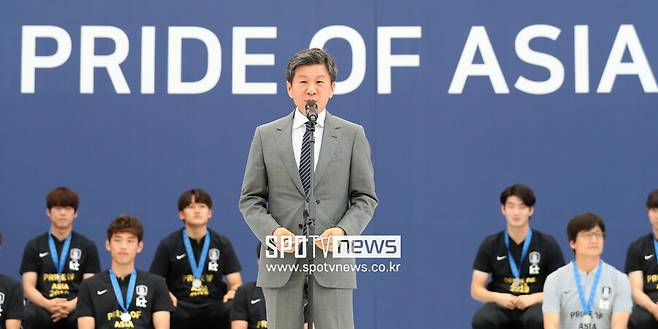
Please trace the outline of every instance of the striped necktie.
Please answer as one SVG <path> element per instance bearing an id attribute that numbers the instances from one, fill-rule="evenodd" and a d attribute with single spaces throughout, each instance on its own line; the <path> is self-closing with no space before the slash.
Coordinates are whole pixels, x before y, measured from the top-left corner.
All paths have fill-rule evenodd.
<path id="1" fill-rule="evenodd" d="M 306 129 L 303 138 L 301 152 L 299 168 L 299 173 L 305 194 L 308 195 L 310 188 L 310 168 L 311 164 L 310 153 L 310 136 L 311 138 L 310 122 L 306 122 L 305 125 Z"/>

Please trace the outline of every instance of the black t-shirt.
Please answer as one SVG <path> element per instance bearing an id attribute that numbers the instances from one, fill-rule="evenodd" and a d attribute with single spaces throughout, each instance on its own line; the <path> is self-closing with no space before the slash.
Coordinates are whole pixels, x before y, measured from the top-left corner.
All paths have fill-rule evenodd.
<path id="1" fill-rule="evenodd" d="M 644 283 L 643 290 L 654 302 L 658 300 L 658 263 L 656 251 L 653 242 L 654 238 L 653 234 L 648 234 L 631 243 L 628 248 L 625 266 L 626 273 L 630 273 L 636 271 L 642 271 L 643 279 Z"/>
<path id="2" fill-rule="evenodd" d="M 65 298 L 70 300 L 76 297 L 80 283 L 83 279 L 83 273 L 98 273 L 100 270 L 100 264 L 98 252 L 94 242 L 82 235 L 76 232 L 72 232 L 69 253 L 66 258 L 63 271 L 61 275 L 57 275 L 57 269 L 50 254 L 48 238 L 48 233 L 40 235 L 27 243 L 24 252 L 21 266 L 20 273 L 33 272 L 37 272 L 37 289 L 46 299 L 59 298 Z M 53 236 L 58 257 L 61 253 L 64 243 Z"/>
<path id="3" fill-rule="evenodd" d="M 169 290 L 176 296 L 179 306 L 196 308 L 208 306 L 213 303 L 221 302 L 228 289 L 226 284 L 222 279 L 223 275 L 238 272 L 242 269 L 229 239 L 209 229 L 211 236 L 208 255 L 201 278 L 202 286 L 198 288 L 192 287 L 192 281 L 194 280 L 182 236 L 182 228 L 172 233 L 161 241 L 156 251 L 151 267 L 150 272 L 163 276 L 166 280 Z M 203 237 L 200 241 L 190 239 L 195 258 L 198 262 L 204 240 Z"/>
<path id="4" fill-rule="evenodd" d="M 5 320 L 23 320 L 23 291 L 21 285 L 13 279 L 7 276 L 0 274 L 0 329 L 5 329 Z"/>
<path id="5" fill-rule="evenodd" d="M 256 282 L 251 282 L 241 286 L 237 291 L 232 306 L 230 313 L 230 321 L 239 320 L 248 321 L 248 329 L 255 329 L 268 328 L 266 313 L 265 299 L 261 288 L 256 286 Z"/>
<path id="6" fill-rule="evenodd" d="M 490 273 L 493 277 L 486 287 L 490 291 L 518 295 L 542 292 L 544 283 L 548 275 L 565 264 L 561 250 L 558 244 L 552 236 L 532 229 L 533 234 L 526 258 L 520 263 L 520 256 L 522 251 L 523 243 L 517 244 L 510 238 L 510 250 L 519 269 L 522 282 L 518 287 L 513 287 L 514 277 L 511 270 L 508 258 L 508 252 L 504 242 L 504 231 L 486 237 L 480 246 L 473 265 L 474 270 Z"/>
<path id="7" fill-rule="evenodd" d="M 174 308 L 164 279 L 157 275 L 137 270 L 137 276 L 135 290 L 128 310 L 132 317 L 130 321 L 124 322 L 119 318 L 123 312 L 116 298 L 109 275 L 109 271 L 102 272 L 86 280 L 81 284 L 75 313 L 76 317 L 94 317 L 96 329 L 115 328 L 153 328 L 152 319 L 153 313 L 160 311 L 172 312 Z M 126 298 L 130 275 L 118 280 L 124 298 Z"/>

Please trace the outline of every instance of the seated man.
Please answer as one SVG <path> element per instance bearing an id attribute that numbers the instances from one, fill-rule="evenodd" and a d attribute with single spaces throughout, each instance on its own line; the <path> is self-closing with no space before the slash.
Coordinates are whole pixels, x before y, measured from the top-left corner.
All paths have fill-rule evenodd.
<path id="1" fill-rule="evenodd" d="M 90 277 L 101 270 L 97 248 L 94 242 L 73 230 L 73 223 L 78 214 L 79 199 L 77 193 L 68 187 L 57 187 L 48 193 L 46 200 L 46 214 L 50 220 L 50 227 L 49 232 L 39 235 L 27 243 L 23 256 L 20 271 L 22 275 L 24 293 L 30 304 L 26 305 L 23 325 L 24 329 L 37 329 L 60 328 L 72 329 L 76 328 L 75 318 L 71 316 L 76 307 L 78 288 L 82 280 Z"/>
<path id="2" fill-rule="evenodd" d="M 536 329 L 542 327 L 541 305 L 543 298 L 543 286 L 546 276 L 565 263 L 559 246 L 552 236 L 529 228 L 529 221 L 534 212 L 535 198 L 534 192 L 527 186 L 522 184 L 516 184 L 506 188 L 500 195 L 501 211 L 506 220 L 506 230 L 486 237 L 482 243 L 475 259 L 471 287 L 471 294 L 474 299 L 485 303 L 474 315 L 472 325 L 474 329 L 508 328 L 515 327 Z M 491 281 L 487 282 L 491 274 Z"/>
<path id="3" fill-rule="evenodd" d="M 646 204 L 648 211 L 649 222 L 652 226 L 652 232 L 642 237 L 635 241 L 629 246 L 627 254 L 625 269 L 630 281 L 633 301 L 637 304 L 633 307 L 628 328 L 633 329 L 658 328 L 658 261 L 656 252 L 658 249 L 658 228 L 658 190 L 654 190 L 648 196 Z"/>
<path id="4" fill-rule="evenodd" d="M 110 269 L 84 281 L 80 286 L 78 306 L 76 312 L 79 329 L 107 329 L 112 328 L 169 329 L 170 312 L 174 309 L 168 294 L 166 283 L 162 277 L 135 269 L 135 256 L 143 250 L 143 226 L 137 218 L 131 216 L 121 215 L 108 226 L 106 248 L 111 253 L 112 264 Z"/>
<path id="5" fill-rule="evenodd" d="M 0 328 L 5 329 L 21 329 L 21 321 L 23 317 L 23 292 L 21 286 L 18 282 L 11 278 L 0 273 Z M 2 235 L 0 232 L 0 246 L 2 242 Z"/>
<path id="6" fill-rule="evenodd" d="M 585 213 L 576 216 L 568 223 L 567 232 L 570 246 L 575 255 L 575 260 L 557 270 L 548 277 L 544 286 L 544 329 L 572 328 L 595 329 L 626 329 L 632 306 L 629 281 L 626 275 L 601 260 L 605 237 L 605 226 L 602 218 L 592 213 Z"/>
<path id="7" fill-rule="evenodd" d="M 183 223 L 183 227 L 170 234 L 161 241 L 156 251 L 150 271 L 165 278 L 176 309 L 171 318 L 171 328 L 176 329 L 223 329 L 229 327 L 229 301 L 233 299 L 237 288 L 242 284 L 240 264 L 229 239 L 208 228 L 208 223 L 212 216 L 212 199 L 204 189 L 192 189 L 181 194 L 178 200 L 179 217 Z"/>
<path id="8" fill-rule="evenodd" d="M 231 329 L 257 329 L 268 328 L 265 301 L 262 289 L 256 285 L 256 281 L 252 281 L 243 285 L 237 289 L 230 313 Z M 260 262 L 260 255 L 261 243 L 257 243 L 257 258 Z"/>

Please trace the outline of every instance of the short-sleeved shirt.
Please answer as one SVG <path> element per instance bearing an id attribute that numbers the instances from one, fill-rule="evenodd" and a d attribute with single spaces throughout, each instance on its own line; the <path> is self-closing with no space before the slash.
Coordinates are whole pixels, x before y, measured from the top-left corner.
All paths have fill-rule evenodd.
<path id="1" fill-rule="evenodd" d="M 583 320 L 584 314 L 575 280 L 572 261 L 548 276 L 544 288 L 544 298 L 542 307 L 543 313 L 558 313 L 560 320 L 560 328 L 579 328 Z M 598 285 L 596 289 L 591 312 L 592 324 L 595 324 L 597 329 L 606 329 L 611 328 L 612 313 L 623 312 L 630 313 L 632 308 L 630 284 L 626 275 L 601 260 L 603 266 Z M 590 295 L 595 276 L 596 270 L 586 273 L 579 269 L 581 284 L 584 284 L 583 290 L 586 302 Z"/>
<path id="2" fill-rule="evenodd" d="M 174 308 L 164 279 L 157 275 L 136 270 L 137 280 L 132 300 L 128 309 L 129 313 L 132 317 L 130 321 L 121 321 L 120 315 L 124 312 L 119 305 L 109 276 L 109 271 L 102 272 L 86 280 L 81 284 L 75 313 L 76 317 L 94 317 L 96 329 L 123 328 L 138 328 L 142 329 L 153 328 L 152 317 L 155 312 L 163 311 L 172 312 Z M 127 291 L 131 274 L 118 280 L 123 298 L 127 298 Z"/>
<path id="3" fill-rule="evenodd" d="M 637 271 L 642 271 L 643 279 L 643 290 L 654 302 L 658 301 L 658 260 L 654 244 L 654 238 L 653 234 L 648 234 L 631 243 L 628 249 L 625 266 L 625 272 L 629 273 Z"/>
<path id="4" fill-rule="evenodd" d="M 486 287 L 490 292 L 509 293 L 514 295 L 531 294 L 543 291 L 543 286 L 547 276 L 558 268 L 564 265 L 564 259 L 559 245 L 552 236 L 532 229 L 532 237 L 526 257 L 520 261 L 524 241 L 518 244 L 510 238 L 510 251 L 520 269 L 521 285 L 513 285 L 514 278 L 510 266 L 507 249 L 504 242 L 504 231 L 486 237 L 480 246 L 473 265 L 474 270 L 491 274 L 491 280 Z"/>
<path id="5" fill-rule="evenodd" d="M 37 272 L 37 281 L 36 288 L 46 299 L 63 298 L 70 300 L 77 296 L 78 289 L 84 273 L 98 273 L 100 269 L 100 263 L 97 248 L 93 241 L 76 232 L 71 232 L 72 236 L 69 250 L 62 273 L 58 274 L 49 249 L 48 233 L 40 235 L 28 242 L 24 250 L 20 273 Z M 53 237 L 58 256 L 59 256 L 65 242 Z"/>
<path id="6" fill-rule="evenodd" d="M 15 280 L 7 276 L 0 274 L 0 328 L 5 329 L 5 320 L 23 320 L 23 291 L 21 285 Z"/>
<path id="7" fill-rule="evenodd" d="M 237 290 L 230 313 L 230 321 L 240 320 L 247 321 L 249 329 L 257 329 L 268 328 L 264 295 L 260 287 L 256 286 L 256 282 L 250 282 L 243 285 Z"/>
<path id="8" fill-rule="evenodd" d="M 228 289 L 226 284 L 222 276 L 241 271 L 241 266 L 229 239 L 209 229 L 206 231 L 211 234 L 208 254 L 201 277 L 202 285 L 198 288 L 193 287 L 192 283 L 194 279 L 182 236 L 182 228 L 169 235 L 160 242 L 151 265 L 150 272 L 163 276 L 166 280 L 169 289 L 177 299 L 179 306 L 196 308 L 205 307 L 222 300 Z M 204 238 L 199 241 L 190 238 L 195 260 L 199 260 Z"/>

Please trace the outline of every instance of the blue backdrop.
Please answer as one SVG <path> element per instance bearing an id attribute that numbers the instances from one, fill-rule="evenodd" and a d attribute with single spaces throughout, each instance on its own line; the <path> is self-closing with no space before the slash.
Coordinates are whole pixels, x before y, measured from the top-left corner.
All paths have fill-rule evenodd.
<path id="1" fill-rule="evenodd" d="M 356 90 L 334 97 L 328 107 L 332 113 L 364 125 L 372 147 L 380 205 L 366 233 L 402 235 L 402 259 L 399 273 L 359 274 L 355 303 L 356 328 L 467 328 L 478 304 L 470 299 L 469 288 L 474 253 L 484 236 L 503 229 L 504 220 L 499 211 L 498 195 L 505 186 L 521 181 L 533 187 L 539 199 L 531 226 L 554 235 L 561 242 L 566 259 L 571 258 L 564 226 L 574 214 L 585 211 L 600 212 L 609 227 L 604 259 L 622 269 L 627 245 L 649 229 L 644 201 L 649 190 L 658 187 L 658 114 L 656 93 L 642 85 L 637 75 L 618 75 L 610 93 L 596 92 L 620 26 L 632 25 L 650 66 L 658 66 L 657 3 L 617 1 L 517 1 L 495 2 L 467 0 L 455 2 L 417 1 L 138 1 L 89 2 L 28 0 L 3 3 L 0 13 L 0 224 L 5 239 L 0 256 L 1 271 L 16 277 L 25 241 L 48 229 L 44 195 L 56 185 L 72 186 L 82 197 L 75 229 L 98 242 L 104 268 L 110 261 L 102 246 L 108 222 L 121 212 L 137 215 L 146 223 L 145 249 L 138 259 L 139 267 L 148 268 L 158 240 L 178 227 L 176 199 L 183 190 L 199 186 L 210 191 L 216 202 L 211 226 L 232 239 L 243 265 L 245 282 L 255 278 L 254 237 L 239 213 L 237 205 L 245 162 L 255 126 L 291 112 L 293 106 L 285 92 L 284 69 L 289 56 L 307 46 L 315 33 L 328 25 L 346 25 L 361 34 L 366 48 L 365 77 Z M 168 93 L 168 28 L 195 25 L 211 31 L 221 43 L 221 74 L 218 83 L 207 92 L 188 95 Z M 105 69 L 95 69 L 93 94 L 80 93 L 82 26 L 115 26 L 129 38 L 129 53 L 120 66 L 132 93 L 118 94 Z M 60 66 L 35 69 L 34 93 L 21 91 L 25 25 L 58 26 L 71 38 L 71 53 Z M 277 82 L 276 95 L 239 95 L 232 89 L 233 28 L 241 26 L 276 26 L 276 38 L 247 40 L 247 52 L 274 54 L 274 65 L 247 67 L 248 82 Z M 496 93 L 487 77 L 469 77 L 461 93 L 447 93 L 472 26 L 484 26 L 510 93 Z M 554 92 L 536 96 L 513 87 L 519 76 L 542 82 L 550 77 L 548 69 L 522 61 L 515 50 L 516 35 L 526 27 L 538 24 L 552 25 L 562 31 L 557 39 L 536 38 L 529 47 L 557 58 L 564 66 L 564 82 Z M 391 53 L 418 55 L 419 67 L 393 67 L 390 93 L 377 92 L 378 26 L 418 26 L 423 35 L 392 40 Z M 589 92 L 575 93 L 574 26 L 588 25 Z M 155 26 L 154 94 L 140 92 L 142 26 Z M 195 81 L 204 77 L 208 55 L 202 42 L 187 39 L 183 44 L 183 81 Z M 340 82 L 352 73 L 351 48 L 344 39 L 331 39 L 324 47 L 338 58 Z M 36 40 L 36 56 L 50 56 L 62 48 L 51 37 Z M 113 54 L 116 45 L 110 39 L 97 39 L 94 52 L 98 55 Z M 639 62 L 627 49 L 623 62 Z M 475 63 L 483 61 L 478 51 Z"/>

